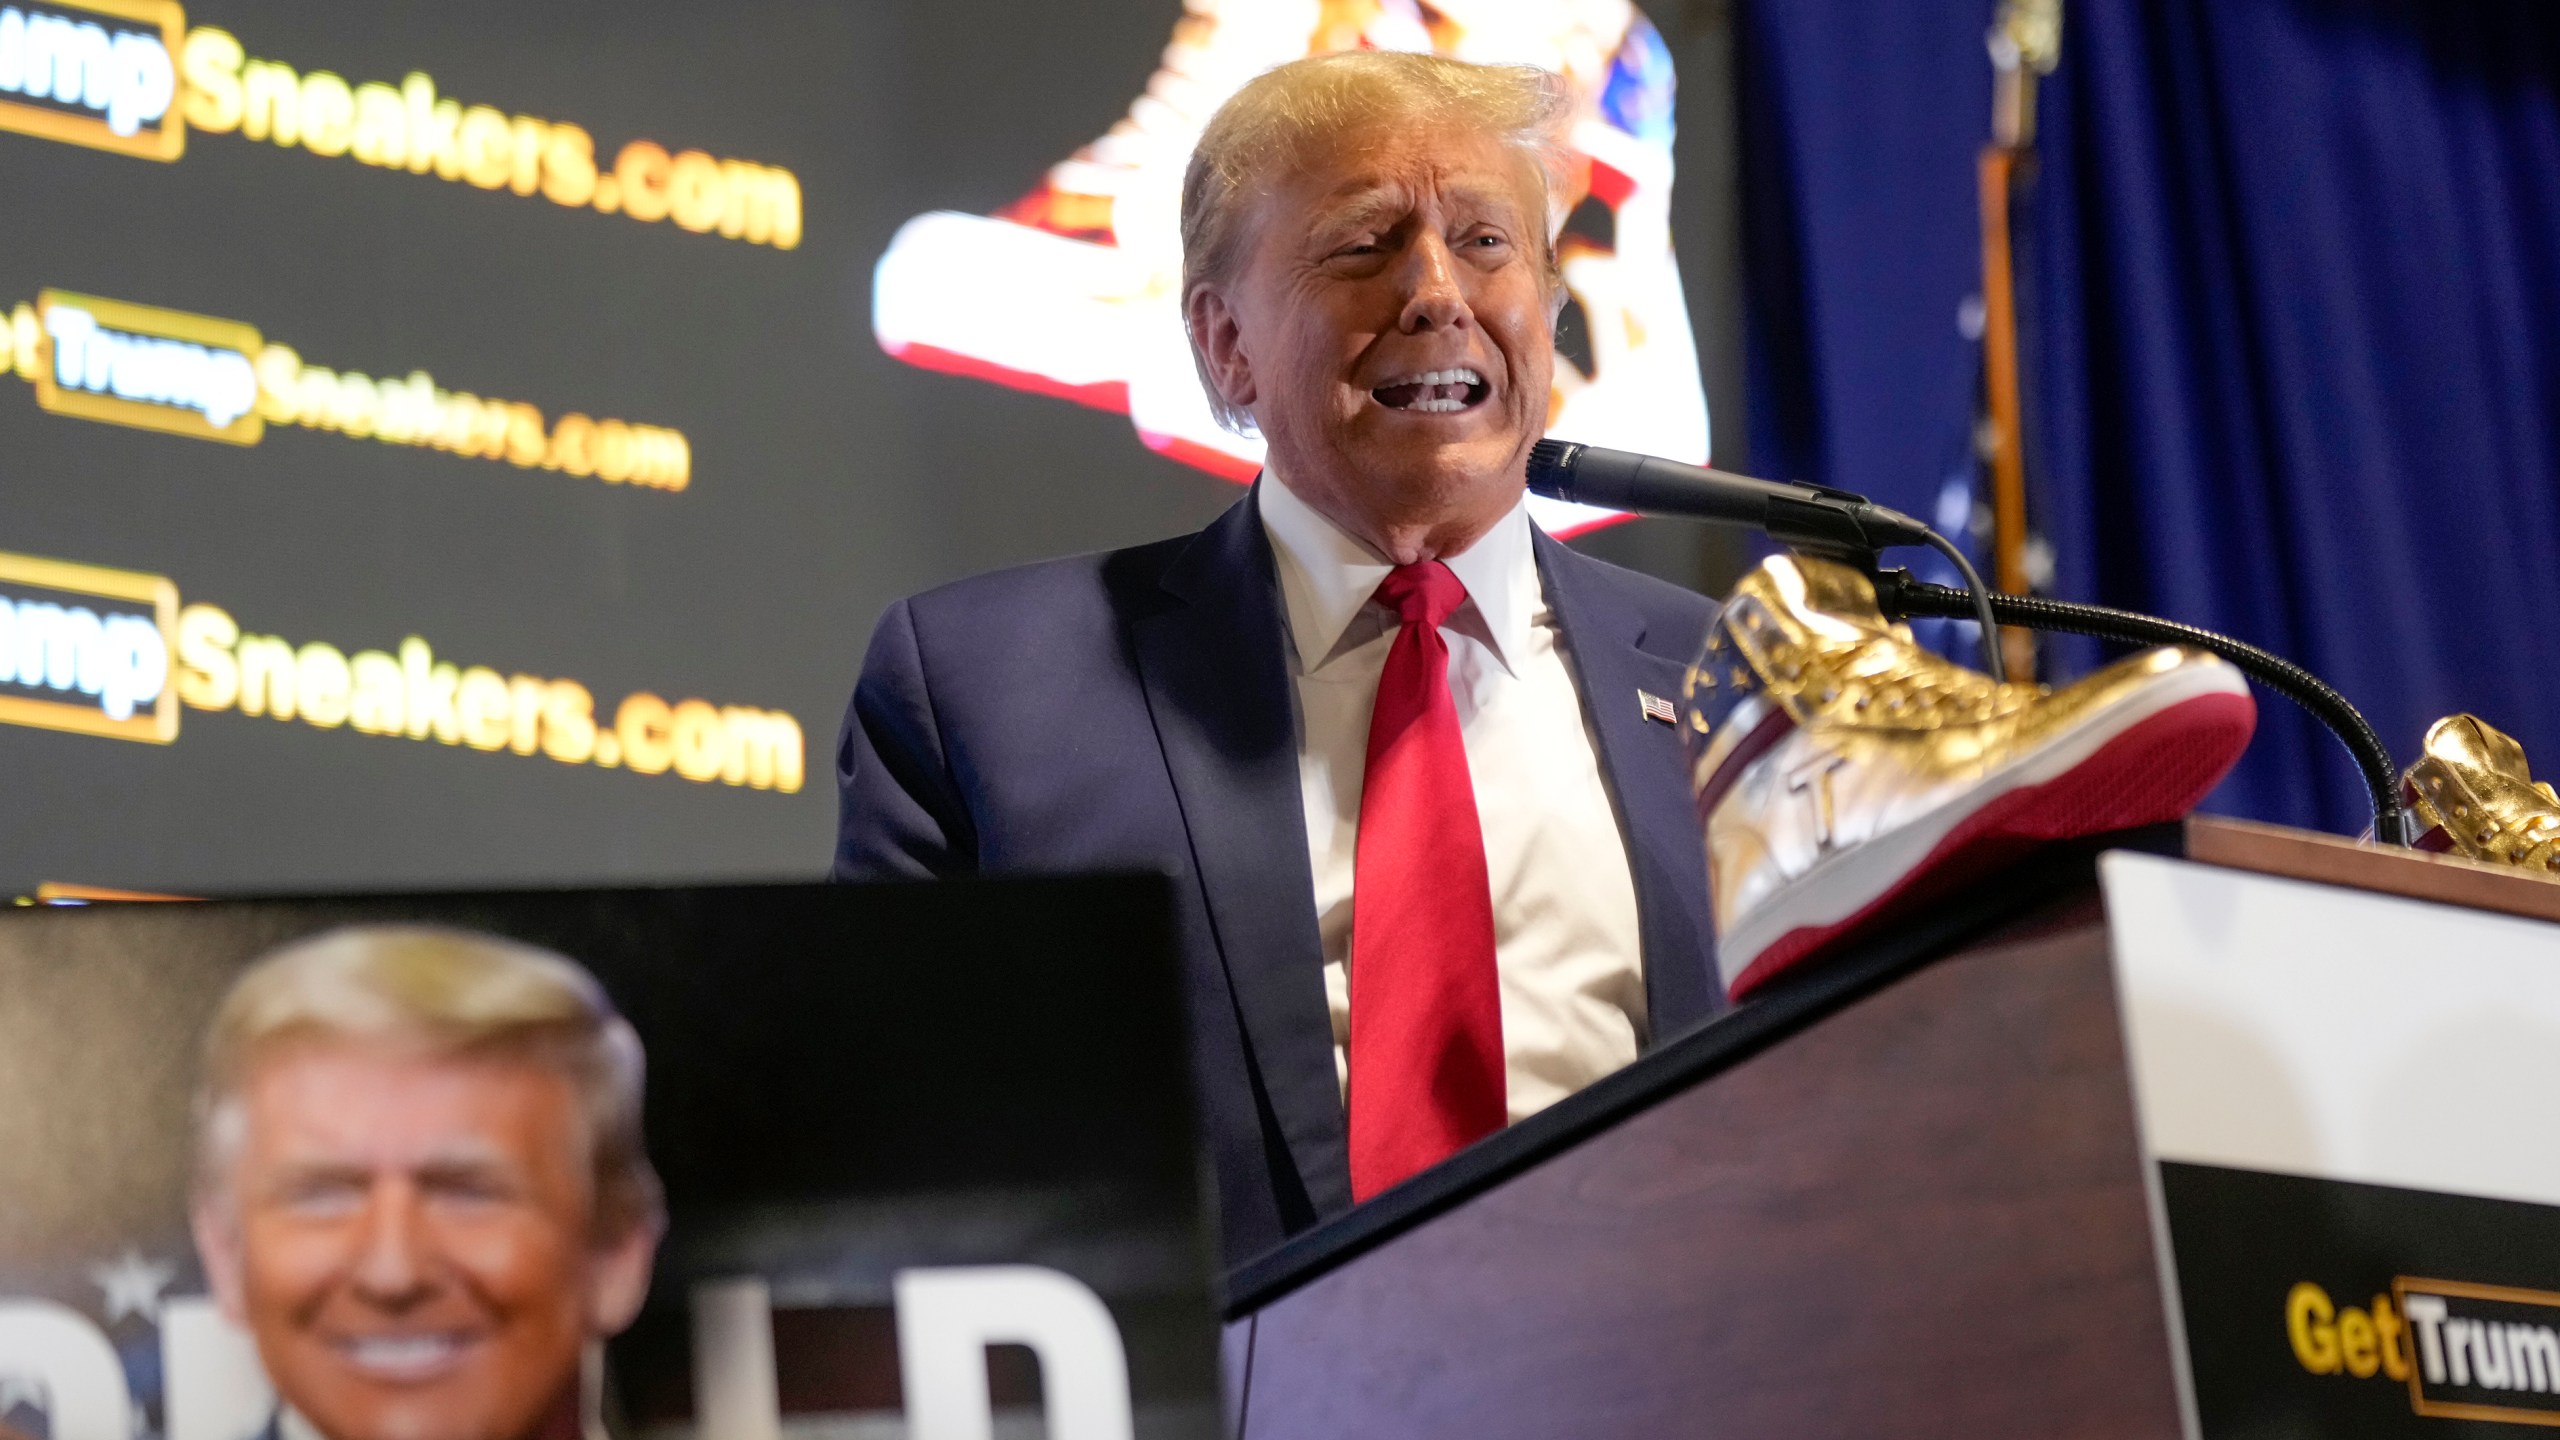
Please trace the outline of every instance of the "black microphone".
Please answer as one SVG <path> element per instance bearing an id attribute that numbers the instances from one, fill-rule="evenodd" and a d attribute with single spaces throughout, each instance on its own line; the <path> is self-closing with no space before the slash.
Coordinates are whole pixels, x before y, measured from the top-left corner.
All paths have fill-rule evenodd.
<path id="1" fill-rule="evenodd" d="M 1650 456 L 1544 438 L 1532 445 L 1527 468 L 1528 488 L 1550 498 L 1655 516 L 1720 521 L 1758 529 L 1787 545 L 1859 559 L 1896 545 L 1935 545 L 1934 532 L 1919 521 L 1852 493 L 1816 486 L 1774 482 Z"/>
<path id="2" fill-rule="evenodd" d="M 1855 494 L 1825 487 L 1773 482 L 1639 454 L 1544 438 L 1532 445 L 1527 465 L 1527 487 L 1550 498 L 1662 517 L 1716 521 L 1754 528 L 1793 548 L 1833 556 L 1875 574 L 1879 550 L 1898 545 L 1926 545 L 1947 557 L 1967 582 L 1985 670 L 1995 681 L 2007 679 L 1987 587 L 1959 548 L 1921 522 Z"/>

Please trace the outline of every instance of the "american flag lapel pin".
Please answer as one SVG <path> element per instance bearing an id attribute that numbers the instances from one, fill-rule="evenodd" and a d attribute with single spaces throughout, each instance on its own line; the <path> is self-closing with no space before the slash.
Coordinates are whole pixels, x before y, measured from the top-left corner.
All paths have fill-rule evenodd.
<path id="1" fill-rule="evenodd" d="M 1638 695 L 1641 710 L 1644 717 L 1649 720 L 1676 727 L 1677 722 L 1676 711 L 1671 701 L 1639 688 Z"/>

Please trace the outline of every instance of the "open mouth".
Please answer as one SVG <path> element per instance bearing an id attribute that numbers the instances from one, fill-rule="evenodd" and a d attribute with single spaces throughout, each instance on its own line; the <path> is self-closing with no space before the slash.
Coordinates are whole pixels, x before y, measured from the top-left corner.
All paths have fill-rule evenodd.
<path id="1" fill-rule="evenodd" d="M 1490 394 L 1490 387 L 1475 369 L 1462 367 L 1423 372 L 1398 378 L 1371 391 L 1373 398 L 1389 409 L 1423 413 L 1458 413 L 1482 403 Z"/>
<path id="2" fill-rule="evenodd" d="M 394 1382 L 423 1380 L 439 1375 L 459 1363 L 470 1343 L 470 1336 L 454 1333 L 429 1333 L 425 1334 L 342 1337 L 332 1342 L 335 1349 L 356 1369 L 378 1380 Z"/>

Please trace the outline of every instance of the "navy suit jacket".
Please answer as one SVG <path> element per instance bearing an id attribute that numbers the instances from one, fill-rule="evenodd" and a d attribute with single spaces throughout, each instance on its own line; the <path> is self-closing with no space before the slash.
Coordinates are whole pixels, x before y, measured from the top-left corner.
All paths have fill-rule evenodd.
<path id="1" fill-rule="evenodd" d="M 878 623 L 841 733 L 836 764 L 842 805 L 834 873 L 841 879 L 1152 869 L 1175 875 L 1198 1095 L 1219 1189 L 1225 1257 L 1234 1265 L 1351 1206 L 1345 1115 L 1338 1089 L 1301 795 L 1287 635 L 1273 554 L 1250 495 L 1200 533 L 1130 549 L 1047 562 L 970 579 L 894 603 Z M 1719 1009 L 1702 839 L 1691 809 L 1678 730 L 1643 716 L 1637 691 L 1674 698 L 1715 609 L 1704 597 L 1580 554 L 1540 533 L 1534 551 L 1549 603 L 1557 616 L 1633 868 L 1652 1036 L 1662 1040 Z"/>

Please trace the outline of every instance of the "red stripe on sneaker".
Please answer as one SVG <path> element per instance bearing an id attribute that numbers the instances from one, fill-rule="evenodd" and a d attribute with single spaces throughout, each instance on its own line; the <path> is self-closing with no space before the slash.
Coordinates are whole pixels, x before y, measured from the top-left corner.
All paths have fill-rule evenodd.
<path id="1" fill-rule="evenodd" d="M 1634 180 L 1624 173 L 1602 161 L 1595 158 L 1590 163 L 1589 189 L 1591 195 L 1613 210 L 1621 206 L 1636 188 Z"/>
<path id="2" fill-rule="evenodd" d="M 1795 722 L 1782 706 L 1764 701 L 1768 707 L 1695 793 L 1695 808 L 1702 824 L 1710 820 L 1716 807 L 1739 779 L 1745 768 L 1794 730 Z"/>
<path id="3" fill-rule="evenodd" d="M 1150 449 L 1169 458 L 1237 484 L 1250 484 L 1262 470 L 1260 462 L 1232 454 L 1198 442 L 1140 429 L 1139 438 Z"/>
<path id="4" fill-rule="evenodd" d="M 883 342 L 883 350 L 897 360 L 927 370 L 984 380 L 1018 390 L 1061 398 L 1107 412 L 1127 414 L 1130 408 L 1127 382 L 1116 379 L 1080 385 L 1063 382 L 1032 372 L 1018 370 L 921 342 L 894 344 Z"/>
<path id="5" fill-rule="evenodd" d="M 2175 704 L 2133 725 L 2079 764 L 2051 780 L 1998 795 L 1951 830 L 1923 859 L 1859 910 L 1835 923 L 1793 930 L 1763 950 L 1727 988 L 1735 1000 L 1836 944 L 1860 938 L 2044 844 L 2176 820 L 2188 814 L 2237 762 L 2254 729 L 2255 705 L 2246 693 L 2219 692 Z"/>

